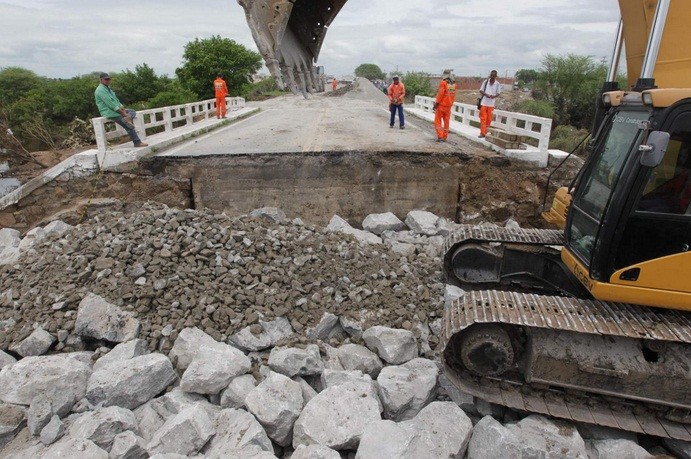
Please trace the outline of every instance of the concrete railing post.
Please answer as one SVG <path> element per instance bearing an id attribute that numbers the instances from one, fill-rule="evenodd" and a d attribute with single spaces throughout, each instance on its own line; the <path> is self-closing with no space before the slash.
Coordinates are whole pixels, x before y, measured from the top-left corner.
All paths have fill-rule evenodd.
<path id="1" fill-rule="evenodd" d="M 192 109 L 192 105 L 190 104 L 186 104 L 185 107 L 185 113 L 186 125 L 190 125 L 194 122 L 193 118 Z"/>
<path id="2" fill-rule="evenodd" d="M 144 121 L 144 115 L 142 114 L 137 114 L 139 115 L 134 118 L 133 123 L 134 125 L 138 135 L 141 140 L 146 140 L 147 136 Z"/>
<path id="3" fill-rule="evenodd" d="M 538 142 L 538 148 L 542 151 L 547 151 L 549 147 L 549 142 L 551 133 L 552 119 L 547 119 L 547 121 L 541 125 L 540 137 Z"/>
<path id="4" fill-rule="evenodd" d="M 101 117 L 97 118 L 92 118 L 91 120 L 94 130 L 95 138 L 97 146 L 99 153 L 105 153 L 107 146 L 107 141 L 105 129 L 105 119 Z"/>
<path id="5" fill-rule="evenodd" d="M 166 108 L 163 112 L 163 114 L 164 128 L 166 132 L 171 132 L 173 129 L 173 124 L 171 114 L 171 108 L 166 107 Z"/>

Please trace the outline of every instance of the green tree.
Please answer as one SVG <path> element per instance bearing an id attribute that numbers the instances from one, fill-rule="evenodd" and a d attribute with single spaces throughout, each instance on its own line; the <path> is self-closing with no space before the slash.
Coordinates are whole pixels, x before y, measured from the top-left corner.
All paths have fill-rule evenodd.
<path id="1" fill-rule="evenodd" d="M 385 74 L 380 67 L 375 64 L 360 64 L 355 70 L 355 76 L 366 78 L 370 80 L 382 80 L 386 78 Z"/>
<path id="2" fill-rule="evenodd" d="M 0 101 L 3 105 L 7 106 L 17 101 L 28 92 L 39 88 L 44 84 L 45 79 L 38 76 L 32 71 L 18 67 L 8 67 L 0 69 Z"/>
<path id="3" fill-rule="evenodd" d="M 162 91 L 146 101 L 145 108 L 156 108 L 168 106 L 179 105 L 198 101 L 199 97 L 193 92 L 183 88 L 180 84 L 178 80 L 171 80 Z"/>
<path id="4" fill-rule="evenodd" d="M 522 85 L 529 85 L 535 82 L 539 76 L 539 71 L 532 69 L 521 69 L 516 72 L 514 76 L 517 81 Z"/>
<path id="5" fill-rule="evenodd" d="M 175 71 L 183 87 L 197 94 L 200 99 L 214 98 L 214 92 L 212 83 L 218 73 L 223 74 L 230 94 L 238 94 L 244 85 L 251 81 L 251 76 L 261 68 L 261 56 L 232 40 L 218 36 L 214 36 L 207 39 L 196 39 L 185 46 L 183 57 L 183 65 Z"/>
<path id="6" fill-rule="evenodd" d="M 580 128 L 590 128 L 594 109 L 594 101 L 597 93 L 607 74 L 606 64 L 594 62 L 592 57 L 570 54 L 565 56 L 546 55 L 542 63 L 542 68 L 534 87 L 534 97 L 549 102 L 554 108 L 554 123 L 559 124 L 567 124 Z"/>
<path id="7" fill-rule="evenodd" d="M 139 102 L 147 101 L 166 89 L 166 86 L 170 83 L 170 79 L 165 76 L 159 77 L 151 67 L 145 64 L 135 66 L 134 72 L 128 69 L 113 76 L 114 80 L 113 87 L 117 89 L 117 93 L 118 97 L 124 104 L 129 105 Z"/>
<path id="8" fill-rule="evenodd" d="M 416 95 L 431 97 L 435 95 L 435 90 L 431 87 L 430 74 L 423 72 L 408 72 L 402 77 L 401 77 L 406 89 L 406 101 L 413 102 Z"/>
<path id="9" fill-rule="evenodd" d="M 99 115 L 94 100 L 94 92 L 99 83 L 97 72 L 92 74 L 74 77 L 70 79 L 60 80 L 48 80 L 45 98 L 46 115 L 49 119 L 59 124 L 66 124 L 72 121 L 76 117 L 84 120 Z"/>

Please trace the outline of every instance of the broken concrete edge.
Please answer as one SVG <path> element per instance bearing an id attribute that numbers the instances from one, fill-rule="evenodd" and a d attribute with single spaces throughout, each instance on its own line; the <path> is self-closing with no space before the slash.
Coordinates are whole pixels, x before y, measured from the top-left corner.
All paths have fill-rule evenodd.
<path id="1" fill-rule="evenodd" d="M 154 156 L 162 149 L 209 132 L 218 128 L 227 126 L 237 121 L 253 115 L 259 112 L 260 108 L 256 107 L 248 108 L 239 109 L 237 116 L 225 119 L 218 119 L 206 125 L 198 127 L 192 130 L 176 134 L 157 142 L 152 142 L 153 136 L 147 138 L 151 142 L 148 147 L 118 151 L 119 158 L 106 160 L 105 154 L 103 160 L 98 160 L 102 170 L 116 172 L 125 169 L 130 169 L 131 163 L 136 162 L 142 159 Z"/>
<path id="2" fill-rule="evenodd" d="M 135 149 L 121 149 L 116 152 L 126 158 L 122 161 L 107 163 L 104 167 L 102 163 L 106 154 L 100 154 L 98 149 L 89 149 L 74 155 L 57 164 L 0 199 L 0 212 L 17 203 L 22 199 L 30 195 L 33 191 L 54 180 L 66 172 L 71 172 L 75 177 L 91 175 L 100 170 L 99 165 L 105 170 L 116 172 L 122 171 L 134 162 L 146 157 L 154 156 L 158 150 L 221 127 L 225 126 L 254 115 L 261 110 L 257 107 L 240 109 L 237 116 L 229 119 L 221 119 L 216 122 L 166 139 L 160 142 L 153 140 L 154 136 L 150 136 L 147 140 L 154 141 L 148 147 Z M 105 156 L 101 160 L 100 156 Z M 108 150 L 112 152 L 117 150 Z"/>
<path id="3" fill-rule="evenodd" d="M 95 150 L 87 150 L 89 151 L 76 154 L 49 169 L 0 199 L 0 211 L 4 210 L 8 207 L 15 204 L 35 190 L 44 185 L 54 180 L 65 172 L 71 171 L 77 176 L 90 175 L 93 171 L 99 169 L 96 161 Z M 89 152 L 95 152 L 90 155 L 84 154 Z"/>
<path id="4" fill-rule="evenodd" d="M 477 137 L 479 129 L 470 127 L 464 130 L 458 122 L 450 121 L 450 131 L 455 133 L 469 140 L 482 144 L 499 153 L 507 157 L 534 165 L 541 168 L 547 167 L 550 155 L 567 154 L 558 150 L 553 150 L 541 151 L 530 145 L 525 144 L 527 149 L 504 149 L 483 139 Z M 426 121 L 434 122 L 434 113 L 430 113 L 420 109 L 405 107 L 404 110 L 411 115 Z M 471 129 L 475 132 L 466 132 Z"/>

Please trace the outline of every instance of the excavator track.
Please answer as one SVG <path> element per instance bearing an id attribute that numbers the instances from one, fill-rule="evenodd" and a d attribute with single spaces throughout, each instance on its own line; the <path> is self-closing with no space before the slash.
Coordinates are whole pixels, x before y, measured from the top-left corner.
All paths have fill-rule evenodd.
<path id="1" fill-rule="evenodd" d="M 563 231 L 557 230 L 529 229 L 511 229 L 493 226 L 461 225 L 446 237 L 443 248 L 443 253 L 450 254 L 457 245 L 470 241 L 485 242 L 491 241 L 493 242 L 543 245 L 563 245 L 564 241 Z"/>
<path id="2" fill-rule="evenodd" d="M 472 291 L 448 306 L 445 312 L 442 332 L 443 362 L 446 375 L 458 389 L 484 400 L 518 410 L 548 415 L 559 418 L 611 427 L 660 437 L 691 441 L 691 426 L 688 405 L 677 409 L 680 421 L 669 419 L 670 406 L 660 405 L 654 400 L 633 400 L 618 397 L 614 394 L 602 394 L 540 384 L 528 384 L 522 375 L 478 376 L 463 368 L 455 342 L 461 332 L 477 324 L 499 324 L 503 327 L 539 329 L 634 339 L 685 346 L 691 344 L 691 315 L 678 311 L 648 308 L 625 304 L 572 298 L 499 291 Z"/>
<path id="3" fill-rule="evenodd" d="M 528 229 L 512 229 L 490 226 L 462 225 L 445 238 L 443 249 L 443 272 L 447 282 L 463 288 L 478 289 L 497 289 L 530 291 L 551 295 L 563 295 L 581 297 L 589 297 L 589 293 L 561 262 L 560 249 L 564 242 L 563 232 L 558 230 Z"/>

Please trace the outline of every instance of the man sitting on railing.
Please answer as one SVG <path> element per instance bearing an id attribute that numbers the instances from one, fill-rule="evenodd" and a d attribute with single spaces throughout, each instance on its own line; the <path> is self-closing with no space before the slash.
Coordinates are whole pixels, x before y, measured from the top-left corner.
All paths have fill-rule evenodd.
<path id="1" fill-rule="evenodd" d="M 108 118 L 123 127 L 133 142 L 135 147 L 144 147 L 149 145 L 142 142 L 139 137 L 133 124 L 133 120 L 136 116 L 136 112 L 131 109 L 126 109 L 109 86 L 111 81 L 109 74 L 105 73 L 100 73 L 100 83 L 95 92 L 95 101 L 101 116 Z"/>

